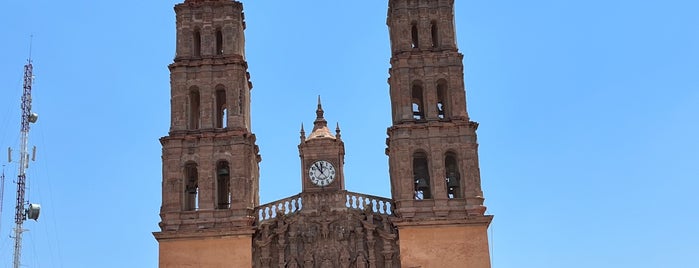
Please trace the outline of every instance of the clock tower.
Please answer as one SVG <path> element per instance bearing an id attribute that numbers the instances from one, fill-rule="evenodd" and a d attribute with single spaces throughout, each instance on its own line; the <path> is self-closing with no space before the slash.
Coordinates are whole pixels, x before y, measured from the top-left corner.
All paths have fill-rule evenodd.
<path id="1" fill-rule="evenodd" d="M 339 123 L 336 127 L 334 135 L 329 131 L 319 95 L 317 105 L 316 116 L 311 133 L 307 137 L 302 124 L 300 134 L 299 155 L 301 160 L 302 180 L 302 192 L 313 192 L 331 190 L 344 190 L 345 186 L 343 171 L 345 150 L 344 143 L 341 138 Z"/>

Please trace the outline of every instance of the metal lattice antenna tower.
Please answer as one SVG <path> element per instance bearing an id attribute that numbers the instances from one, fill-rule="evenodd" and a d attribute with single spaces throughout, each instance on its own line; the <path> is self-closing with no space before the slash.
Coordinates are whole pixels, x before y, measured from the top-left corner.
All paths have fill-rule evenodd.
<path id="1" fill-rule="evenodd" d="M 20 144 L 19 171 L 17 179 L 17 195 L 15 215 L 14 245 L 13 268 L 19 268 L 21 262 L 22 242 L 23 224 L 27 217 L 37 220 L 39 212 L 39 205 L 30 205 L 25 209 L 26 175 L 26 170 L 28 167 L 29 158 L 28 147 L 28 139 L 30 127 L 30 123 L 35 123 L 38 118 L 36 114 L 31 112 L 31 106 L 32 98 L 31 94 L 33 81 L 33 69 L 31 55 L 24 66 L 23 91 L 21 102 L 22 115 L 21 116 L 21 135 Z"/>

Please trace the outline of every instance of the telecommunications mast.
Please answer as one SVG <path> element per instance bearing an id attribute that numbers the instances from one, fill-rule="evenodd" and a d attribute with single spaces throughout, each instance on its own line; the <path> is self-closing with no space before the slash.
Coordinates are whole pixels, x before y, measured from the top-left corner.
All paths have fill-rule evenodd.
<path id="1" fill-rule="evenodd" d="M 22 234 L 25 230 L 23 228 L 23 224 L 26 219 L 30 219 L 37 220 L 39 216 L 40 208 L 39 204 L 25 204 L 26 179 L 26 170 L 28 166 L 30 158 L 28 150 L 28 138 L 30 127 L 30 123 L 34 123 L 38 120 L 38 115 L 31 112 L 31 104 L 32 100 L 31 93 L 33 81 L 33 69 L 31 55 L 24 66 L 23 91 L 21 102 L 22 115 L 21 116 L 21 130 L 19 164 L 19 172 L 17 178 L 17 195 L 15 215 L 14 242 L 13 268 L 20 268 L 22 247 Z M 33 154 L 32 160 L 35 158 Z"/>

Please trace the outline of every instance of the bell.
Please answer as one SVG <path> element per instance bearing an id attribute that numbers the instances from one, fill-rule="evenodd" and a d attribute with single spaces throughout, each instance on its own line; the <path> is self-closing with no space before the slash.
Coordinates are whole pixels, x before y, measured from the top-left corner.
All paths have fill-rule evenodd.
<path id="1" fill-rule="evenodd" d="M 460 177 L 458 173 L 454 171 L 453 170 L 452 168 L 448 168 L 447 176 L 446 178 L 447 182 L 447 186 L 451 188 L 452 187 L 459 187 L 459 179 Z"/>
<path id="2" fill-rule="evenodd" d="M 448 181 L 447 186 L 451 188 L 455 188 L 460 186 L 459 184 L 459 180 L 455 177 L 450 177 L 452 178 L 447 178 Z"/>
<path id="3" fill-rule="evenodd" d="M 187 186 L 186 189 L 186 193 L 191 194 L 196 194 L 197 192 L 197 187 L 195 186 Z"/>
<path id="4" fill-rule="evenodd" d="M 416 180 L 415 184 L 415 188 L 419 190 L 424 189 L 429 187 L 429 186 L 426 179 L 420 178 Z"/>
<path id="5" fill-rule="evenodd" d="M 218 174 L 220 176 L 225 175 L 229 175 L 229 169 L 226 167 L 222 168 L 218 169 L 217 175 Z"/>

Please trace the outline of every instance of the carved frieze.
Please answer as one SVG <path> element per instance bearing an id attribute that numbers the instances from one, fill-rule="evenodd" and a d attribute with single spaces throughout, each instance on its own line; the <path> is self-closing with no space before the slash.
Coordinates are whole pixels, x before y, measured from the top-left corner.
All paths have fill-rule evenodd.
<path id="1" fill-rule="evenodd" d="M 300 209 L 287 209 L 291 206 L 277 205 L 272 217 L 265 218 L 257 223 L 257 231 L 254 237 L 253 266 L 258 268 L 279 267 L 329 268 L 370 267 L 375 268 L 400 267 L 397 231 L 391 221 L 393 216 L 387 209 L 388 205 L 381 205 L 374 199 L 363 204 L 363 208 L 356 206 L 356 199 L 365 198 L 339 191 L 337 196 L 346 196 L 348 201 L 344 203 L 336 202 L 337 197 L 331 194 L 311 197 L 307 196 L 292 197 L 294 203 L 303 203 Z"/>

